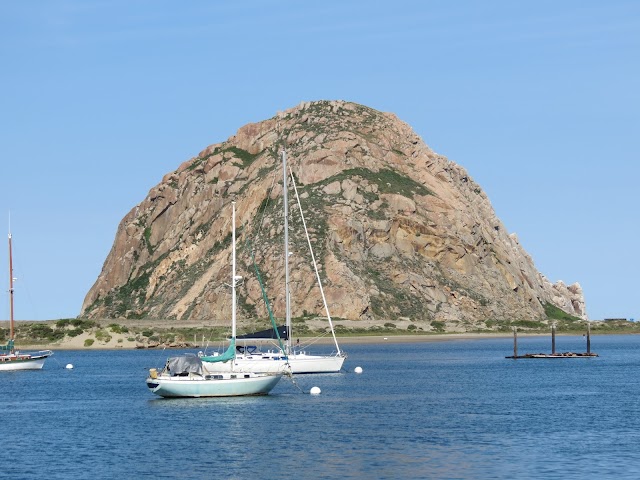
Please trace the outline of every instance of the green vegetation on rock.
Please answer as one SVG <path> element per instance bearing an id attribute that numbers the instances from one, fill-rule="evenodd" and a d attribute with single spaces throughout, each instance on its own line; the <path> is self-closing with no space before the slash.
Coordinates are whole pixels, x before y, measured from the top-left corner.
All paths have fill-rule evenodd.
<path id="1" fill-rule="evenodd" d="M 565 312 L 558 307 L 550 303 L 546 302 L 543 305 L 546 317 L 550 319 L 561 320 L 576 321 L 580 320 L 579 318 L 571 315 Z"/>
<path id="2" fill-rule="evenodd" d="M 415 195 L 431 195 L 430 190 L 420 183 L 407 176 L 392 170 L 386 169 L 382 169 L 377 172 L 364 168 L 346 169 L 345 170 L 333 176 L 323 180 L 319 184 L 324 186 L 337 181 L 359 177 L 366 180 L 371 184 L 377 185 L 378 189 L 378 193 L 388 193 L 399 194 L 411 198 Z"/>

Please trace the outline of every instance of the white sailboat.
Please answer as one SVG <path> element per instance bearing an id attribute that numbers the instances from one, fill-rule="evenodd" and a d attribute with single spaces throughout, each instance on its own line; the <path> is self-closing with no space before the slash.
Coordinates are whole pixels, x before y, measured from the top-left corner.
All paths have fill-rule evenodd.
<path id="1" fill-rule="evenodd" d="M 0 345 L 0 371 L 33 370 L 38 370 L 43 368 L 46 359 L 54 353 L 50 350 L 46 350 L 37 352 L 21 352 L 15 349 L 14 303 L 13 272 L 12 241 L 12 236 L 10 232 L 8 235 L 9 249 L 9 283 L 10 305 L 10 331 L 8 341 L 6 345 Z"/>
<path id="2" fill-rule="evenodd" d="M 293 183 L 305 232 L 324 306 L 336 350 L 334 354 L 326 355 L 311 354 L 292 345 L 292 331 L 289 274 L 288 184 L 288 176 L 286 150 L 282 150 L 284 213 L 284 253 L 285 275 L 285 324 L 286 330 L 284 350 L 278 348 L 267 351 L 261 351 L 256 348 L 240 348 L 236 355 L 235 364 L 244 370 L 259 372 L 276 372 L 281 371 L 288 366 L 293 374 L 324 373 L 336 373 L 341 371 L 346 355 L 340 348 L 337 340 L 321 282 L 303 214 L 295 182 Z M 229 366 L 219 363 L 211 363 L 207 360 L 217 357 L 203 357 L 205 370 L 212 372 L 226 371 Z"/>
<path id="3" fill-rule="evenodd" d="M 232 296 L 232 332 L 230 345 L 226 352 L 209 363 L 217 363 L 229 365 L 227 371 L 213 374 L 203 369 L 203 361 L 196 355 L 190 354 L 169 358 L 164 368 L 158 373 L 156 369 L 151 369 L 146 383 L 151 392 L 162 397 L 213 397 L 232 396 L 265 395 L 271 391 L 282 377 L 283 371 L 271 373 L 258 373 L 244 370 L 234 362 L 236 354 L 235 342 L 236 336 L 236 286 L 240 278 L 236 274 L 235 208 L 235 202 L 233 202 L 232 227 L 232 280 L 231 284 Z"/>

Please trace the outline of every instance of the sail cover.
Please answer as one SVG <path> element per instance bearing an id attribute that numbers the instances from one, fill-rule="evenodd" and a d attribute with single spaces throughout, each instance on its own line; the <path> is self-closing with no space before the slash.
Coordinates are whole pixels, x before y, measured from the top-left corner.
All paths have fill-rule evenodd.
<path id="1" fill-rule="evenodd" d="M 5 345 L 0 345 L 0 351 L 13 352 L 14 348 L 14 341 L 13 339 L 9 339 L 7 344 Z"/>
<path id="2" fill-rule="evenodd" d="M 277 339 L 278 337 L 274 329 L 271 328 L 269 329 L 255 332 L 237 336 L 236 339 Z M 277 327 L 280 339 L 286 340 L 288 339 L 287 330 L 285 324 Z"/>
<path id="3" fill-rule="evenodd" d="M 200 360 L 212 363 L 221 362 L 226 362 L 235 359 L 235 355 L 236 343 L 233 338 L 229 346 L 225 352 L 221 355 L 209 356 L 200 356 Z"/>
<path id="4" fill-rule="evenodd" d="M 172 377 L 173 376 L 187 375 L 189 373 L 194 373 L 202 375 L 203 371 L 202 362 L 199 357 L 193 354 L 187 354 L 179 356 L 168 358 L 167 367 Z"/>

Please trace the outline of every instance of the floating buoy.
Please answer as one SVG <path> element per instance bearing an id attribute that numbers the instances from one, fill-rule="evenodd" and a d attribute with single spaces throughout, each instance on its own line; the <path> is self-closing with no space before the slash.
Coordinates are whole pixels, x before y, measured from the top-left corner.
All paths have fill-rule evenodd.
<path id="1" fill-rule="evenodd" d="M 319 395 L 321 393 L 321 389 L 319 387 L 315 386 L 311 388 L 310 393 L 310 394 L 315 395 Z"/>
<path id="2" fill-rule="evenodd" d="M 72 369 L 74 368 L 73 364 L 69 363 L 70 364 L 67 364 L 65 368 L 68 369 Z"/>
<path id="3" fill-rule="evenodd" d="M 363 369 L 359 366 L 354 369 L 355 374 L 356 373 L 359 374 L 363 372 Z"/>

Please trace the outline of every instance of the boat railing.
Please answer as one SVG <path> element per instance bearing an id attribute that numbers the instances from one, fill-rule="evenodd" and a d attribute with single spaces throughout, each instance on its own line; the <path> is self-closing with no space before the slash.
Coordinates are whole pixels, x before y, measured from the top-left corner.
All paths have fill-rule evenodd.
<path id="1" fill-rule="evenodd" d="M 47 357 L 52 355 L 55 353 L 51 350 L 40 350 L 42 351 L 32 352 L 28 353 L 33 357 Z"/>

